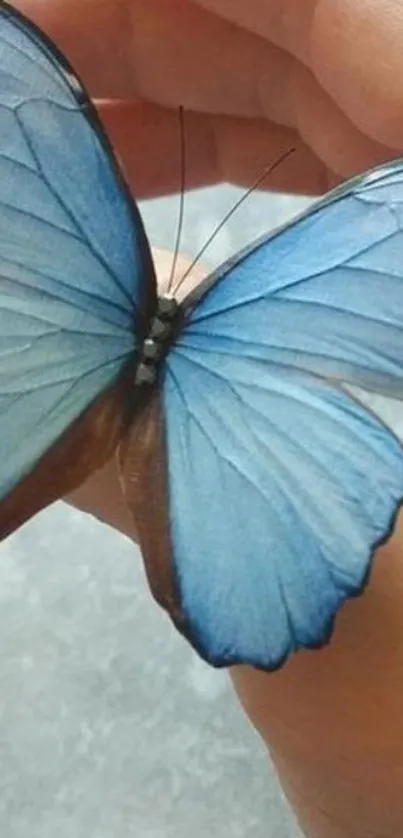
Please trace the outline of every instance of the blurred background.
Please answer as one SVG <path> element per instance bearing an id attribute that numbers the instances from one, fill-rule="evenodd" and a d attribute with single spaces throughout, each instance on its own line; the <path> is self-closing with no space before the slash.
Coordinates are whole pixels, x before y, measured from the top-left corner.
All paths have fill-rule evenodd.
<path id="1" fill-rule="evenodd" d="M 247 722 L 233 694 L 227 674 L 206 667 L 174 630 L 147 591 L 140 554 L 130 541 L 90 517 L 59 503 L 38 516 L 0 547 L 0 835 L 6 838 L 190 838 L 301 838 L 260 741 Z M 306 200 L 262 193 L 252 195 L 219 234 L 202 261 L 213 267 L 261 234 L 293 215 L 307 204 Z M 243 192 L 224 186 L 187 194 L 181 251 L 193 257 Z M 141 207 L 151 245 L 171 249 L 175 239 L 179 201 L 177 196 L 142 203 Z"/>

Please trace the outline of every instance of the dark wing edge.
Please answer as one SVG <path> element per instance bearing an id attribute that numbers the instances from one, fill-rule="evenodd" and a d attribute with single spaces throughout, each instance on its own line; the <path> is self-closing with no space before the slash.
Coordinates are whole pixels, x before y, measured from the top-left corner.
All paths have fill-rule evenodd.
<path id="1" fill-rule="evenodd" d="M 149 586 L 156 601 L 170 616 L 178 630 L 187 637 L 187 631 L 179 597 L 179 588 L 175 575 L 172 554 L 169 520 L 168 480 L 164 424 L 161 395 L 156 387 L 136 410 L 136 415 L 129 432 L 122 440 L 118 449 L 118 466 L 122 489 L 128 509 L 132 516 L 138 537 Z"/>

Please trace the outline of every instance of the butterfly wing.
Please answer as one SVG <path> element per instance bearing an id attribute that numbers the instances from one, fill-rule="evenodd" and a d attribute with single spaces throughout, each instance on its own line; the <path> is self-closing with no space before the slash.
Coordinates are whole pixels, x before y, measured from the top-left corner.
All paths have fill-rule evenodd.
<path id="1" fill-rule="evenodd" d="M 66 430 L 117 377 L 134 350 L 146 297 L 151 305 L 155 296 L 154 274 L 143 229 L 137 211 L 125 185 L 95 111 L 66 61 L 37 29 L 5 3 L 0 6 L 0 500 L 8 496 Z M 47 466 L 47 492 L 52 494 L 52 485 L 63 480 L 58 470 L 68 465 L 59 448 L 57 460 Z M 3 534 L 10 529 L 10 505 L 0 505 L 0 530 Z M 30 490 L 31 506 L 43 505 L 44 497 L 33 499 L 34 483 Z M 108 423 L 101 446 L 108 448 Z M 14 509 L 16 521 L 27 516 Z M 115 426 L 121 417 L 116 413 Z"/>
<path id="2" fill-rule="evenodd" d="M 403 166 L 400 162 L 353 182 L 279 234 L 257 245 L 206 285 L 197 306 L 192 296 L 185 325 L 166 361 L 163 385 L 168 506 L 165 517 L 175 590 L 175 608 L 157 591 L 159 598 L 201 654 L 216 666 L 242 662 L 273 670 L 295 649 L 320 645 L 329 638 L 336 613 L 345 599 L 363 590 L 374 548 L 390 533 L 403 493 L 403 456 L 401 444 L 379 417 L 362 405 L 362 390 L 401 398 L 403 385 L 403 237 L 401 225 L 403 201 Z M 158 544 L 148 544 L 147 564 L 159 566 Z"/>

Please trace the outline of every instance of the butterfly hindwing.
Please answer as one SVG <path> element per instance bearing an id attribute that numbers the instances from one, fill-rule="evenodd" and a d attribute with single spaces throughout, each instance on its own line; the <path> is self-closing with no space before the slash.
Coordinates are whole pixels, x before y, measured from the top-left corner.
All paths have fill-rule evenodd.
<path id="1" fill-rule="evenodd" d="M 37 29 L 5 3 L 0 8 L 0 500 L 10 493 L 92 402 L 116 380 L 136 346 L 140 314 L 145 306 L 145 294 L 152 305 L 156 292 L 150 256 L 138 213 L 125 185 L 95 111 L 66 61 Z M 104 447 L 108 448 L 108 431 L 105 427 Z"/>
<path id="2" fill-rule="evenodd" d="M 403 456 L 401 444 L 381 419 L 361 403 L 358 388 L 401 398 L 403 381 L 403 277 L 401 211 L 403 196 L 403 166 L 399 162 L 352 183 L 282 232 L 259 244 L 222 273 L 193 309 L 193 296 L 183 330 L 166 360 L 163 383 L 169 524 L 172 564 L 185 631 L 200 653 L 216 666 L 244 662 L 272 670 L 297 648 L 321 645 L 329 638 L 335 615 L 345 599 L 360 592 L 366 581 L 374 548 L 389 535 L 403 494 Z"/>

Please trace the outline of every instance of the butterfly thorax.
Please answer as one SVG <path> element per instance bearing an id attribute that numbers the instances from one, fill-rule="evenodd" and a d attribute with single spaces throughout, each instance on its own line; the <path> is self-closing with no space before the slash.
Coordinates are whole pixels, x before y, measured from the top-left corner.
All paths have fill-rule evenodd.
<path id="1" fill-rule="evenodd" d="M 152 385 L 157 380 L 158 370 L 172 343 L 175 333 L 181 309 L 179 303 L 173 297 L 159 297 L 157 301 L 155 312 L 151 318 L 141 346 L 133 383 L 137 386 Z"/>

